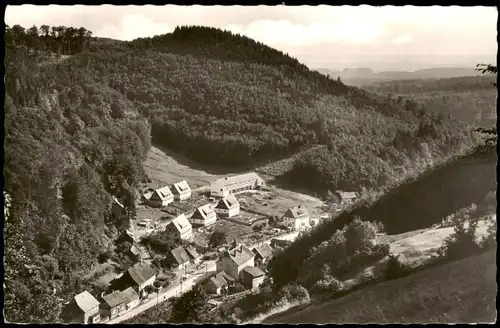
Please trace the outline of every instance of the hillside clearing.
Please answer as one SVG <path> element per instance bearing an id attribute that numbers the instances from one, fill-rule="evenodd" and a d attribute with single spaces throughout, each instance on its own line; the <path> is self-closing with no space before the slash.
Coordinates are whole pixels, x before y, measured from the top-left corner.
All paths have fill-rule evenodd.
<path id="1" fill-rule="evenodd" d="M 343 297 L 318 304 L 314 304 L 301 310 L 293 309 L 265 321 L 269 323 L 311 323 L 315 324 L 334 323 L 463 323 L 494 322 L 496 315 L 495 300 L 497 287 L 496 282 L 496 252 L 489 252 L 481 255 L 472 257 L 420 272 L 407 277 L 378 284 L 352 293 Z"/>

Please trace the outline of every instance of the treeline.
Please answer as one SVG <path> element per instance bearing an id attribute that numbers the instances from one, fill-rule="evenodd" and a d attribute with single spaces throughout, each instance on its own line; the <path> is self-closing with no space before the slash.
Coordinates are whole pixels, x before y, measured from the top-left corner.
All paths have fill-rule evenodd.
<path id="1" fill-rule="evenodd" d="M 98 261 L 101 253 L 114 252 L 113 241 L 131 217 L 135 217 L 135 189 L 144 176 L 142 162 L 150 146 L 150 127 L 147 121 L 134 115 L 133 105 L 126 101 L 115 91 L 104 85 L 73 81 L 72 89 L 57 75 L 44 74 L 31 57 L 23 57 L 18 51 L 14 57 L 7 49 L 6 60 L 5 117 L 5 160 L 4 164 L 5 190 L 12 199 L 6 224 L 5 239 L 5 316 L 8 321 L 37 323 L 58 322 L 62 304 L 78 293 L 86 289 L 92 292 L 96 288 L 84 277 Z M 116 195 L 126 206 L 127 213 L 122 222 L 111 216 L 112 195 Z"/>
<path id="2" fill-rule="evenodd" d="M 62 26 L 53 26 L 43 25 L 39 27 L 35 25 L 27 29 L 19 25 L 9 26 L 5 24 L 5 43 L 7 47 L 27 48 L 32 51 L 43 52 L 50 52 L 62 55 L 71 55 L 89 50 L 91 46 L 92 35 L 92 31 L 86 29 L 82 27 L 78 28 Z"/>
<path id="3" fill-rule="evenodd" d="M 382 94 L 393 96 L 403 99 L 411 99 L 419 103 L 429 111 L 441 115 L 445 118 L 451 118 L 475 126 L 490 127 L 496 124 L 496 102 L 497 94 L 495 86 L 496 76 L 476 76 L 474 77 L 465 77 L 441 79 L 427 79 L 403 80 L 375 83 L 363 86 L 364 89 Z"/>

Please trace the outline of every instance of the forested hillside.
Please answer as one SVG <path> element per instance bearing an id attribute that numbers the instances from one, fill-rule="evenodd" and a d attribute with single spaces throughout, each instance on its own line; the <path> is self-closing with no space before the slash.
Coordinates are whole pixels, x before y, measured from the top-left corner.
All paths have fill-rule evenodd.
<path id="1" fill-rule="evenodd" d="M 383 94 L 390 94 L 394 96 L 399 96 L 416 101 L 428 110 L 437 114 L 441 114 L 446 118 L 450 117 L 468 124 L 483 127 L 490 127 L 496 125 L 496 110 L 497 90 L 494 85 L 498 77 L 490 75 L 486 76 L 464 77 L 444 79 L 423 79 L 403 80 L 380 82 L 362 86 L 366 90 Z"/>
<path id="2" fill-rule="evenodd" d="M 84 289 L 92 289 L 82 277 L 98 262 L 99 255 L 112 253 L 111 241 L 124 226 L 124 222 L 113 222 L 109 212 L 111 196 L 115 195 L 125 203 L 130 218 L 134 217 L 135 188 L 144 177 L 142 162 L 152 141 L 177 151 L 199 162 L 245 168 L 260 160 L 286 155 L 307 146 L 325 145 L 301 158 L 285 178 L 306 188 L 358 190 L 362 187 L 378 187 L 421 167 L 443 160 L 475 145 L 474 136 L 465 125 L 428 112 L 415 102 L 379 96 L 351 87 L 312 71 L 294 59 L 253 40 L 215 29 L 199 27 L 183 27 L 168 35 L 128 42 L 100 42 L 98 46 L 68 51 L 66 60 L 53 64 L 40 65 L 37 51 L 27 42 L 22 48 L 15 39 L 6 51 L 5 106 L 5 190 L 12 199 L 6 227 L 6 287 L 5 316 L 11 322 L 56 322 L 61 303 Z"/>

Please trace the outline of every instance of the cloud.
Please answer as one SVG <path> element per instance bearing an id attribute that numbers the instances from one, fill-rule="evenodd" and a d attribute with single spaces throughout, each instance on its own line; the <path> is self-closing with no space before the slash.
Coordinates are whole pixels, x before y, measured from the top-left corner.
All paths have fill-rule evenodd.
<path id="1" fill-rule="evenodd" d="M 172 32 L 173 28 L 166 24 L 156 22 L 144 16 L 137 14 L 126 14 L 117 25 L 115 24 L 107 24 L 93 33 L 97 36 L 129 41 L 137 38 L 148 37 Z"/>

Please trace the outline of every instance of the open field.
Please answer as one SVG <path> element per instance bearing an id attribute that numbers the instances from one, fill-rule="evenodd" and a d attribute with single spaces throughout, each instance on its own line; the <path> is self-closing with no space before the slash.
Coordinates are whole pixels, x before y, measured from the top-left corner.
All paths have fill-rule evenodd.
<path id="1" fill-rule="evenodd" d="M 168 154 L 162 149 L 152 146 L 151 147 L 146 160 L 144 163 L 144 169 L 152 181 L 151 186 L 153 188 L 157 188 L 166 185 L 170 185 L 185 179 L 192 189 L 195 189 L 213 182 L 222 176 L 211 174 L 201 168 L 198 169 L 199 165 L 181 157 L 181 156 L 169 151 Z"/>
<path id="2" fill-rule="evenodd" d="M 282 216 L 290 207 L 302 204 L 307 208 L 311 217 L 318 217 L 324 212 L 320 209 L 324 204 L 319 198 L 314 197 L 283 189 L 274 186 L 270 186 L 261 190 L 250 193 L 242 193 L 236 195 L 241 205 L 242 209 L 259 213 L 271 216 L 271 215 Z"/>
<path id="3" fill-rule="evenodd" d="M 267 319 L 265 323 L 311 323 L 315 324 L 334 323 L 463 323 L 494 322 L 496 317 L 495 297 L 497 288 L 496 281 L 496 255 L 494 251 L 483 254 L 422 271 L 403 278 L 377 284 L 336 299 L 298 309 L 295 308 Z"/>

